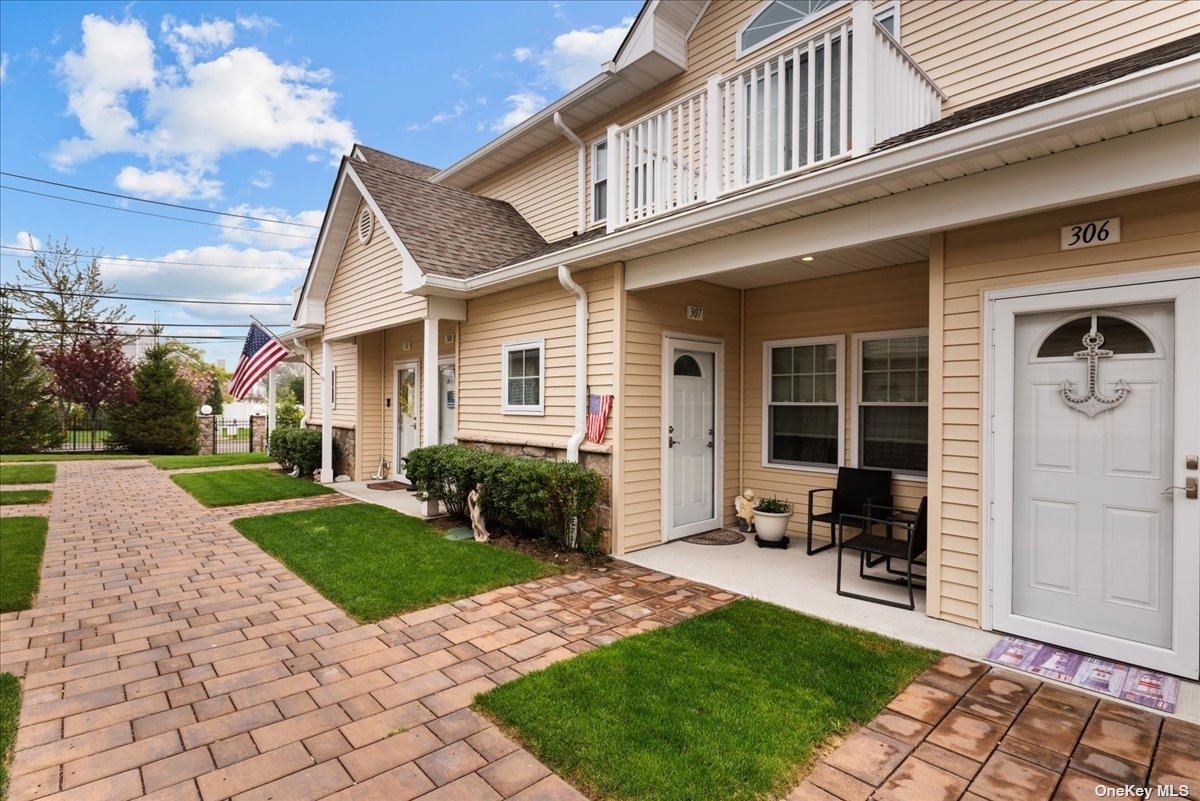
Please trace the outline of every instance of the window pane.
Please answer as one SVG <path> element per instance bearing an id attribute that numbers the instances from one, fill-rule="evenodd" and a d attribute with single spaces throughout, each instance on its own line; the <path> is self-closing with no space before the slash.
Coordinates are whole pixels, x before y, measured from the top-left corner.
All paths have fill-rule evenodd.
<path id="1" fill-rule="evenodd" d="M 599 142 L 594 149 L 594 158 L 593 169 L 594 181 L 599 182 L 607 178 L 607 142 Z"/>
<path id="2" fill-rule="evenodd" d="M 916 373 L 909 371 L 890 373 L 888 384 L 888 400 L 892 402 L 905 403 L 918 401 L 916 387 Z"/>
<path id="3" fill-rule="evenodd" d="M 927 408 L 919 406 L 899 407 L 877 406 L 864 406 L 859 409 L 860 416 L 861 440 L 860 464 L 865 467 L 882 468 L 914 473 L 925 473 L 927 469 Z"/>
<path id="4" fill-rule="evenodd" d="M 773 375 L 777 375 L 790 374 L 792 371 L 791 367 L 792 363 L 792 348 L 782 347 L 771 349 L 771 367 Z"/>
<path id="5" fill-rule="evenodd" d="M 838 410 L 836 406 L 771 406 L 770 410 L 769 461 L 802 464 L 834 465 L 838 463 L 837 443 L 838 429 Z"/>
<path id="6" fill-rule="evenodd" d="M 890 370 L 914 370 L 916 366 L 917 344 L 916 338 L 899 338 L 890 340 L 889 365 Z"/>
<path id="7" fill-rule="evenodd" d="M 862 395 L 862 401 L 870 403 L 888 401 L 888 388 L 887 373 L 883 372 L 867 373 L 863 374 Z"/>
<path id="8" fill-rule="evenodd" d="M 793 402 L 795 399 L 792 393 L 791 378 L 785 377 L 777 377 L 772 379 L 771 402 Z"/>
<path id="9" fill-rule="evenodd" d="M 535 348 L 524 351 L 525 376 L 537 376 L 540 371 L 540 351 Z"/>
<path id="10" fill-rule="evenodd" d="M 525 385 L 525 405 L 536 405 L 540 404 L 540 379 L 535 377 L 524 379 Z"/>
<path id="11" fill-rule="evenodd" d="M 836 346 L 832 343 L 823 345 L 815 346 L 816 371 L 821 372 L 834 373 L 837 367 L 836 360 Z"/>
<path id="12" fill-rule="evenodd" d="M 593 221 L 607 220 L 607 180 L 601 180 L 595 184 L 593 190 L 594 194 L 593 201 Z"/>
<path id="13" fill-rule="evenodd" d="M 836 374 L 824 374 L 817 377 L 817 382 L 814 401 L 823 402 L 834 403 L 837 401 L 836 388 Z"/>
<path id="14" fill-rule="evenodd" d="M 1097 331 L 1105 337 L 1102 347 L 1117 354 L 1153 353 L 1155 349 L 1152 340 L 1141 328 L 1127 321 L 1117 318 L 1101 315 L 1096 320 Z M 1037 353 L 1037 358 L 1068 357 L 1083 349 L 1082 338 L 1091 331 L 1093 316 L 1089 315 L 1064 323 L 1044 340 Z"/>
<path id="15" fill-rule="evenodd" d="M 518 406 L 523 405 L 523 392 L 521 379 L 509 379 L 507 391 L 507 405 L 512 406 Z"/>
<path id="16" fill-rule="evenodd" d="M 816 400 L 814 396 L 813 376 L 809 374 L 794 376 L 793 383 L 794 401 L 805 403 L 810 403 Z"/>
<path id="17" fill-rule="evenodd" d="M 917 372 L 917 402 L 928 402 L 928 385 L 929 379 L 927 370 L 923 369 Z"/>
<path id="18" fill-rule="evenodd" d="M 524 376 L 524 359 L 523 357 L 524 351 L 518 350 L 509 351 L 508 362 L 509 378 L 518 378 Z"/>
<path id="19" fill-rule="evenodd" d="M 888 340 L 867 340 L 862 342 L 862 370 L 869 371 L 887 370 L 888 366 Z"/>

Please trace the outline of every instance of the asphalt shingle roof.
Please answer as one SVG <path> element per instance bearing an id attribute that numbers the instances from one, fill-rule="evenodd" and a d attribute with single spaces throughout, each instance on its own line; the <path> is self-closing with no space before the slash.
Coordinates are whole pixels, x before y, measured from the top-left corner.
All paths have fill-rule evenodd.
<path id="1" fill-rule="evenodd" d="M 356 147 L 370 164 L 387 169 L 405 176 L 422 180 L 427 180 L 440 171 L 437 168 L 393 155 L 358 143 Z"/>
<path id="2" fill-rule="evenodd" d="M 878 144 L 873 150 L 882 150 L 922 139 L 1090 87 L 1110 82 L 1134 73 L 1200 53 L 1200 33 L 1178 40 L 1022 90 L 969 107 L 925 126 L 897 135 Z"/>

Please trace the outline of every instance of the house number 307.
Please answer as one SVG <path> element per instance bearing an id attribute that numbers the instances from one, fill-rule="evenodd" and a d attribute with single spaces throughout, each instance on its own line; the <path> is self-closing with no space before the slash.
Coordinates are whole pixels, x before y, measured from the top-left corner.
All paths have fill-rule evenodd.
<path id="1" fill-rule="evenodd" d="M 1121 242 L 1120 218 L 1116 217 L 1068 225 L 1061 228 L 1061 250 L 1068 250 Z"/>
<path id="2" fill-rule="evenodd" d="M 695 305 L 688 305 L 686 308 L 686 319 L 693 321 L 703 321 L 704 315 L 704 311 L 703 307 Z"/>

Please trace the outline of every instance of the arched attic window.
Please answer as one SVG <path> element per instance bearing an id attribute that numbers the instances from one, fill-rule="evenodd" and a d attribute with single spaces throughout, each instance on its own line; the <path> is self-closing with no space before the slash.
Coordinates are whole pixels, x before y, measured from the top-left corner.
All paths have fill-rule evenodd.
<path id="1" fill-rule="evenodd" d="M 819 17 L 837 7 L 846 5 L 850 0 L 772 0 L 761 6 L 759 10 L 738 33 L 738 55 L 746 53 L 766 43 L 776 40 L 790 31 Z M 876 10 L 876 18 L 887 31 L 898 38 L 898 3 L 889 3 Z"/>

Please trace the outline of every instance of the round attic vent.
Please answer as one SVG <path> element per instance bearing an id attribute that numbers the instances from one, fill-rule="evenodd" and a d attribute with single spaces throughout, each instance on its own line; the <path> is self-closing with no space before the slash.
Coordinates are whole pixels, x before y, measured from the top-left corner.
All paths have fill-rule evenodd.
<path id="1" fill-rule="evenodd" d="M 364 207 L 361 211 L 358 221 L 358 225 L 357 230 L 360 243 L 366 245 L 370 240 L 373 232 L 374 222 L 374 216 L 369 208 Z"/>

